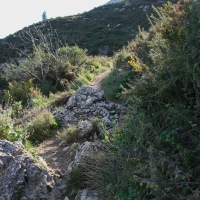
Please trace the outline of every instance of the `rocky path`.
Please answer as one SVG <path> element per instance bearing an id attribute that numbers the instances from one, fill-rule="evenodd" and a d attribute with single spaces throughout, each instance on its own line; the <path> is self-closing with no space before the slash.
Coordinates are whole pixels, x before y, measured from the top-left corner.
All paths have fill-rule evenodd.
<path id="1" fill-rule="evenodd" d="M 107 76 L 108 76 L 108 74 L 112 71 L 109 69 L 105 71 L 101 74 L 95 77 L 90 84 L 90 86 L 95 87 L 93 88 L 101 89 L 101 83 L 103 79 Z"/>
<path id="2" fill-rule="evenodd" d="M 62 122 L 66 128 L 69 125 L 74 125 L 80 130 L 79 132 L 80 138 L 79 142 L 69 143 L 63 140 L 59 139 L 56 135 L 46 140 L 38 146 L 37 151 L 38 155 L 44 159 L 52 173 L 62 181 L 67 180 L 69 172 L 79 163 L 85 155 L 89 155 L 94 149 L 103 149 L 102 144 L 100 140 L 96 137 L 95 142 L 93 136 L 93 141 L 89 138 L 85 138 L 84 134 L 91 130 L 92 125 L 92 121 L 97 117 L 102 120 L 106 127 L 110 130 L 114 127 L 115 123 L 126 110 L 120 105 L 107 101 L 101 88 L 101 81 L 111 72 L 108 70 L 96 77 L 94 79 L 89 86 L 84 86 L 79 89 L 75 94 L 71 96 L 67 103 L 61 107 L 60 111 L 54 113 L 57 118 L 62 121 Z M 92 200 L 100 200 L 94 195 L 93 191 L 89 191 L 86 187 L 86 189 L 77 193 L 77 198 L 74 200 L 87 200 L 88 198 Z M 67 193 L 63 197 L 63 199 L 68 200 Z"/>
<path id="3" fill-rule="evenodd" d="M 52 137 L 46 140 L 42 143 L 40 145 L 37 149 L 37 151 L 38 155 L 42 157 L 46 162 L 49 168 L 57 175 L 61 175 L 61 176 L 65 175 L 65 173 L 67 169 L 68 162 L 70 162 L 70 156 L 65 150 L 64 142 L 55 136 Z"/>
<path id="4" fill-rule="evenodd" d="M 70 163 L 72 159 L 72 155 L 69 155 L 69 152 L 67 151 L 68 145 L 63 141 L 57 137 L 55 136 L 54 136 L 50 138 L 41 143 L 37 149 L 37 151 L 38 155 L 42 157 L 46 162 L 49 168 L 53 170 L 56 174 L 62 174 L 62 175 L 66 173 L 68 164 Z M 111 70 L 109 69 L 97 76 L 93 79 L 90 85 L 91 86 L 98 89 L 101 89 L 101 81 L 109 74 Z"/>

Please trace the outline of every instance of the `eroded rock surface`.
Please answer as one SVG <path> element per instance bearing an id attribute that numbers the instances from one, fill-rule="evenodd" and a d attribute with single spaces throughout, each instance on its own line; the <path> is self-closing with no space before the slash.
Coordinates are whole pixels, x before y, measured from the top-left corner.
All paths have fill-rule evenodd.
<path id="1" fill-rule="evenodd" d="M 94 151 L 101 150 L 105 149 L 105 147 L 102 143 L 101 141 L 97 141 L 93 142 L 85 141 L 85 142 L 78 146 L 78 148 L 73 156 L 73 158 L 72 162 L 68 165 L 68 169 L 67 169 L 69 173 L 72 169 L 73 169 L 82 164 L 84 164 L 84 159 L 89 156 L 91 156 Z"/>
<path id="2" fill-rule="evenodd" d="M 120 116 L 124 114 L 125 112 L 125 108 L 120 105 L 114 103 L 107 100 L 106 99 L 103 91 L 99 89 L 92 87 L 86 86 L 82 86 L 76 93 L 70 97 L 66 105 L 64 105 L 61 109 L 61 110 L 56 113 L 54 113 L 57 118 L 67 127 L 75 124 L 78 128 L 83 129 L 85 128 L 88 129 L 92 121 L 96 118 L 97 118 L 101 119 L 107 128 L 112 128 L 117 122 Z"/>
<path id="3" fill-rule="evenodd" d="M 36 163 L 33 159 L 24 149 L 23 145 L 19 142 L 13 142 L 4 141 L 0 140 L 0 200 L 37 200 L 41 199 L 46 200 L 57 200 L 61 199 L 63 190 L 55 182 L 53 177 L 47 170 L 42 168 L 39 164 Z"/>
<path id="4" fill-rule="evenodd" d="M 85 190 L 80 190 L 77 194 L 75 198 L 75 200 L 100 200 L 98 193 L 95 191 L 94 191 L 87 189 L 83 189 Z"/>

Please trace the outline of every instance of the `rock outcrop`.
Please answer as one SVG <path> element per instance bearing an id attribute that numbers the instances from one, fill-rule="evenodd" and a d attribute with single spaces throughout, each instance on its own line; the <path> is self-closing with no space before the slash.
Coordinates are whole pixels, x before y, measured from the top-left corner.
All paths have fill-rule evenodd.
<path id="1" fill-rule="evenodd" d="M 85 141 L 85 142 L 78 146 L 78 150 L 77 148 L 76 151 L 74 155 L 74 159 L 72 161 L 68 166 L 68 173 L 72 171 L 72 169 L 73 169 L 80 165 L 84 164 L 85 160 L 84 159 L 89 156 L 91 156 L 94 151 L 100 150 L 104 150 L 105 148 L 105 147 L 102 143 L 101 141 L 97 141 L 93 142 Z M 71 153 L 73 150 L 71 146 L 71 148 Z M 78 144 L 74 143 L 76 145 Z"/>
<path id="2" fill-rule="evenodd" d="M 13 142 L 4 141 L 0 140 L 0 200 L 37 200 L 41 199 L 46 200 L 57 200 L 61 199 L 62 195 L 62 189 L 55 182 L 53 177 L 47 170 L 43 168 L 38 164 L 35 161 L 25 150 L 23 146 L 20 142 Z"/>
<path id="3" fill-rule="evenodd" d="M 75 200 L 100 200 L 98 193 L 95 191 L 94 191 L 87 189 L 83 189 L 85 190 L 80 190 L 77 194 L 75 198 Z"/>
<path id="4" fill-rule="evenodd" d="M 120 105 L 114 103 L 107 100 L 106 99 L 103 91 L 95 88 L 87 86 L 82 86 L 76 93 L 70 97 L 66 105 L 64 105 L 61 109 L 61 110 L 56 113 L 54 113 L 58 120 L 60 120 L 66 127 L 69 126 L 75 125 L 82 130 L 83 129 L 87 129 L 91 126 L 91 122 L 96 118 L 99 118 L 105 125 L 108 129 L 113 127 L 117 122 L 120 116 L 124 114 L 125 112 L 125 108 L 124 108 Z"/>

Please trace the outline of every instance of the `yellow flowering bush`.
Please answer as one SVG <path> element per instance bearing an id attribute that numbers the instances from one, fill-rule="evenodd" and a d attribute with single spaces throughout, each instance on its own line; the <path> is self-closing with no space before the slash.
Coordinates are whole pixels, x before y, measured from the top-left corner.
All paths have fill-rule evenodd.
<path id="1" fill-rule="evenodd" d="M 133 68 L 135 72 L 141 72 L 147 69 L 147 66 L 146 65 L 141 63 L 139 59 L 134 55 L 134 57 L 132 54 L 131 59 L 131 60 L 127 62 L 133 67 Z"/>

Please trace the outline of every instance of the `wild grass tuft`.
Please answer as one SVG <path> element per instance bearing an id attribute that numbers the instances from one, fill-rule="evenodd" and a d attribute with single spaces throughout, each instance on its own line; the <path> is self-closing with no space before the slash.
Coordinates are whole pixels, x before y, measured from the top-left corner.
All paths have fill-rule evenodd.
<path id="1" fill-rule="evenodd" d="M 54 117 L 49 111 L 45 110 L 44 111 L 40 113 L 36 116 L 35 116 L 33 120 L 30 124 L 28 128 L 28 133 L 29 131 L 30 135 L 29 139 L 34 142 L 37 143 L 42 141 L 53 134 L 54 133 L 54 129 L 57 127 L 57 123 Z"/>
<path id="2" fill-rule="evenodd" d="M 57 132 L 57 136 L 61 139 L 64 140 L 69 143 L 77 142 L 78 140 L 78 134 L 79 130 L 78 128 L 74 126 L 71 126 L 67 128 L 64 128 L 60 131 Z"/>

